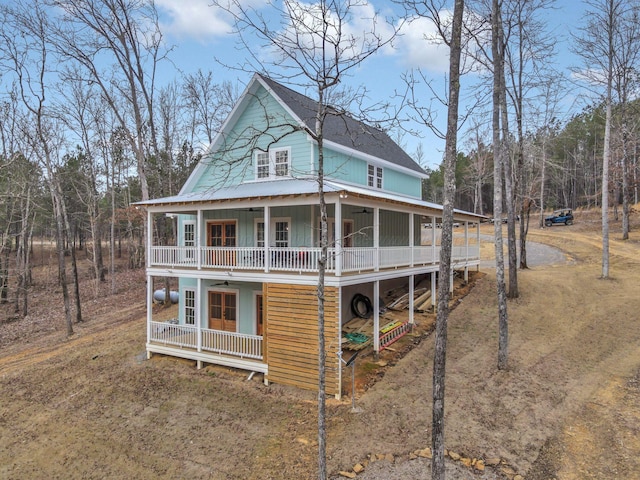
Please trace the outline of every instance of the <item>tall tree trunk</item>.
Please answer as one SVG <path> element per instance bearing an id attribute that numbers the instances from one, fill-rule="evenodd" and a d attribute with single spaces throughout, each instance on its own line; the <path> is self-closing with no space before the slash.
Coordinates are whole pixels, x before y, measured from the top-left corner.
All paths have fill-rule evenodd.
<path id="1" fill-rule="evenodd" d="M 492 0 L 492 50 L 494 75 L 493 84 L 493 109 L 492 120 L 494 155 L 494 218 L 498 220 L 494 222 L 496 273 L 498 304 L 499 328 L 498 355 L 498 369 L 506 369 L 508 361 L 508 322 L 504 268 L 504 262 L 501 219 L 503 195 L 502 190 L 503 166 L 506 155 L 501 137 L 500 123 L 501 115 L 501 99 L 502 91 L 501 86 L 500 73 L 504 68 L 504 61 L 500 47 L 501 21 L 501 9 L 499 0 Z"/>
<path id="2" fill-rule="evenodd" d="M 629 167 L 628 169 L 629 161 L 629 151 L 628 127 L 626 117 L 626 105 L 624 101 L 621 107 L 622 123 L 622 140 L 623 144 L 622 161 L 622 215 L 622 240 L 629 240 L 629 232 L 630 228 L 629 221 Z"/>
<path id="3" fill-rule="evenodd" d="M 58 265 L 59 283 L 62 290 L 65 316 L 65 321 L 68 337 L 74 334 L 72 322 L 66 271 L 66 265 L 64 243 L 65 238 L 64 233 L 64 223 L 62 213 L 62 208 L 60 204 L 61 200 L 58 195 L 58 189 L 51 183 L 56 180 L 50 177 L 49 186 L 50 192 L 54 208 L 56 231 L 56 244 L 58 260 Z"/>
<path id="4" fill-rule="evenodd" d="M 324 90 L 321 86 L 318 90 L 318 110 L 316 114 L 316 139 L 318 146 L 318 172 L 317 176 L 320 214 L 320 244 L 321 250 L 318 273 L 317 293 L 318 307 L 318 399 L 318 480 L 327 480 L 326 445 L 326 369 L 325 332 L 325 274 L 328 256 L 328 226 L 327 207 L 324 194 L 324 166 L 323 143 L 323 128 L 325 115 L 324 96 Z"/>
<path id="5" fill-rule="evenodd" d="M 449 310 L 451 259 L 453 228 L 453 215 L 456 186 L 455 175 L 457 155 L 457 141 L 460 76 L 461 38 L 464 4 L 464 0 L 455 0 L 450 47 L 449 83 L 449 97 L 445 154 L 444 193 L 439 275 L 438 276 L 438 291 L 433 374 L 432 442 L 432 480 L 445 480 L 444 450 L 444 416 L 447 328 Z"/>

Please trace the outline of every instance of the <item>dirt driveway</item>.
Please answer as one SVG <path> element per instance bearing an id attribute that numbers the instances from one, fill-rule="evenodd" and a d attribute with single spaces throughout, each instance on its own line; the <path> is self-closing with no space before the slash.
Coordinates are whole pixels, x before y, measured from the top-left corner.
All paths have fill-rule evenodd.
<path id="1" fill-rule="evenodd" d="M 136 279 L 115 298 L 97 303 L 73 338 L 64 341 L 62 322 L 49 316 L 53 333 L 25 333 L 2 345 L 0 356 L 0 479 L 51 478 L 81 479 L 88 478 L 303 479 L 316 477 L 316 411 L 314 394 L 276 385 L 265 387 L 256 375 L 250 382 L 245 374 L 218 368 L 195 369 L 192 362 L 159 356 L 144 361 L 144 280 Z M 640 244 L 636 241 L 621 242 L 611 234 L 611 280 L 599 280 L 601 253 L 597 219 L 577 212 L 575 226 L 530 231 L 530 240 L 561 249 L 570 261 L 561 264 L 543 265 L 519 273 L 521 298 L 509 302 L 510 334 L 509 370 L 497 371 L 497 324 L 494 276 L 490 269 L 450 314 L 446 396 L 446 441 L 448 450 L 480 465 L 487 464 L 481 478 L 514 478 L 517 473 L 531 480 L 639 478 L 640 466 L 640 296 Z M 351 399 L 328 401 L 329 465 L 333 477 L 361 462 L 366 468 L 357 478 L 429 478 L 428 460 L 414 455 L 430 443 L 432 337 L 407 337 L 413 348 L 401 360 L 391 351 L 384 354 L 382 368 L 371 358 L 360 359 L 360 369 L 375 369 L 380 379 L 356 398 L 362 413 L 351 413 Z M 451 478 L 476 478 L 478 470 L 451 459 Z M 31 331 L 16 323 L 0 325 L 0 331 Z"/>

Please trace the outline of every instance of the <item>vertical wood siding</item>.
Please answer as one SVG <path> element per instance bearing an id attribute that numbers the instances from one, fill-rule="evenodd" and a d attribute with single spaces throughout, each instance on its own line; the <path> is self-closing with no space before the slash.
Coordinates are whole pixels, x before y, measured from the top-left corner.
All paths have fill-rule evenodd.
<path id="1" fill-rule="evenodd" d="M 298 387 L 310 390 L 317 390 L 318 376 L 318 363 L 317 290 L 316 286 L 265 284 L 263 290 L 265 302 L 265 321 L 266 360 L 269 366 L 269 381 Z M 338 289 L 327 287 L 325 291 L 325 343 L 327 356 L 326 365 L 326 393 L 332 395 L 340 394 L 339 375 L 339 312 Z"/>

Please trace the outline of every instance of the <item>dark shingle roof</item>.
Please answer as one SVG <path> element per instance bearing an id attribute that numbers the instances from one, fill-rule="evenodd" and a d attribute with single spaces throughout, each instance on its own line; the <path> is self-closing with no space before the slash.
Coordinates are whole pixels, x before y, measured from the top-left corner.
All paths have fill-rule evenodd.
<path id="1" fill-rule="evenodd" d="M 410 170 L 424 174 L 424 170 L 401 148 L 383 131 L 368 125 L 348 115 L 336 111 L 336 115 L 327 115 L 324 126 L 324 138 L 335 143 L 387 161 Z M 279 98 L 301 119 L 312 133 L 315 129 L 315 118 L 317 107 L 317 102 L 267 77 L 260 75 L 260 77 Z"/>

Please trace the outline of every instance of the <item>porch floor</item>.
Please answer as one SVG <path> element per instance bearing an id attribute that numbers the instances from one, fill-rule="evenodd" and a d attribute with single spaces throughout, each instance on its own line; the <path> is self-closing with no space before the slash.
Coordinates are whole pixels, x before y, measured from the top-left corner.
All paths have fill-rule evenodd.
<path id="1" fill-rule="evenodd" d="M 161 342 L 148 342 L 146 347 L 148 358 L 154 353 L 178 357 L 193 360 L 200 362 L 231 367 L 253 372 L 268 374 L 268 365 L 258 360 L 243 358 L 236 356 L 202 351 L 189 347 L 181 347 L 170 345 L 166 345 Z"/>

